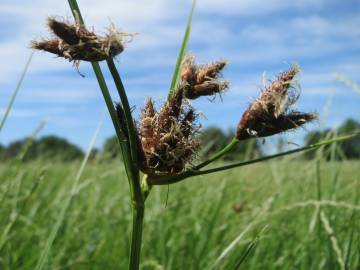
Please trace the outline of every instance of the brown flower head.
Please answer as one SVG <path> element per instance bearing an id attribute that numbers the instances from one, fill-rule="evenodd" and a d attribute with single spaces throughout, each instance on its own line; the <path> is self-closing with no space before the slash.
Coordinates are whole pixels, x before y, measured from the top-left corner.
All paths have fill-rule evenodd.
<path id="1" fill-rule="evenodd" d="M 94 62 L 104 60 L 109 57 L 114 57 L 121 53 L 124 49 L 124 43 L 127 37 L 131 36 L 131 34 L 122 33 L 117 30 L 113 26 L 109 28 L 108 33 L 104 36 L 100 36 L 89 30 L 79 23 L 71 23 L 65 20 L 61 21 L 54 18 L 48 18 L 48 26 L 50 30 L 54 35 L 54 37 L 40 41 L 32 41 L 31 46 L 32 48 L 49 52 L 55 54 L 60 57 L 63 57 L 78 64 L 80 60 Z"/>
<path id="2" fill-rule="evenodd" d="M 287 71 L 279 74 L 276 80 L 263 90 L 259 98 L 252 103 L 244 113 L 238 125 L 236 136 L 238 140 L 244 140 L 253 137 L 264 137 L 287 131 L 288 130 L 297 128 L 312 120 L 316 119 L 316 115 L 311 113 L 303 113 L 290 110 L 290 108 L 297 100 L 299 96 L 298 92 L 295 86 L 294 79 L 299 71 L 298 65 L 294 65 Z"/>
<path id="3" fill-rule="evenodd" d="M 179 91 L 161 107 L 159 111 L 156 111 L 152 99 L 148 98 L 142 113 L 138 129 L 142 149 L 145 159 L 139 162 L 144 172 L 150 174 L 175 174 L 184 170 L 187 164 L 193 160 L 195 153 L 199 148 L 200 144 L 196 137 L 200 126 L 196 123 L 197 115 L 193 108 L 183 100 L 183 91 Z"/>
<path id="4" fill-rule="evenodd" d="M 182 64 L 181 71 L 181 82 L 180 87 L 183 91 L 186 98 L 191 99 L 195 99 L 201 96 L 210 96 L 223 91 L 228 88 L 229 85 L 227 81 L 220 80 L 221 72 L 226 65 L 226 61 L 219 61 L 212 63 L 204 65 L 195 65 L 195 56 L 187 55 L 184 60 Z"/>

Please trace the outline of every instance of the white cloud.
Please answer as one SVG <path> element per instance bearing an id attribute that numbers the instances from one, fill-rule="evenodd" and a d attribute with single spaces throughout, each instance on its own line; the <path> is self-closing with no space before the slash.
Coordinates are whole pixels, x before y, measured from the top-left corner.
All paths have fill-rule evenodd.
<path id="1" fill-rule="evenodd" d="M 33 110 L 27 109 L 20 109 L 14 108 L 10 111 L 9 116 L 9 118 L 26 118 L 33 117 L 37 115 L 39 113 Z M 1 108 L 0 111 L 0 115 L 3 116 L 6 110 L 5 108 Z"/>
<path id="2" fill-rule="evenodd" d="M 230 59 L 230 64 L 224 75 L 232 81 L 232 90 L 224 95 L 223 108 L 245 108 L 251 97 L 257 96 L 262 71 L 268 69 L 270 75 L 275 74 L 279 68 L 284 69 L 288 66 L 285 62 L 314 60 L 323 57 L 331 57 L 328 62 L 319 64 L 315 61 L 305 64 L 301 79 L 304 95 L 318 95 L 327 96 L 333 82 L 332 72 L 336 71 L 347 74 L 356 81 L 360 68 L 351 57 L 342 60 L 332 56 L 338 54 L 346 54 L 350 49 L 354 49 L 360 40 L 360 16 L 340 16 L 332 17 L 320 12 L 335 3 L 346 3 L 339 0 L 304 0 L 296 1 L 274 0 L 265 1 L 255 0 L 198 0 L 189 49 L 195 53 L 201 62 L 222 58 Z M 78 0 L 87 24 L 102 32 L 109 23 L 109 19 L 126 31 L 141 33 L 127 46 L 126 53 L 119 58 L 120 71 L 126 68 L 123 80 L 129 90 L 129 99 L 139 105 L 147 94 L 151 94 L 160 104 L 165 96 L 186 23 L 191 1 L 147 0 Z M 28 105 L 36 102 L 45 106 L 41 108 L 40 115 L 48 115 L 58 123 L 74 127 L 81 117 L 72 119 L 61 107 L 81 110 L 81 106 L 91 103 L 104 105 L 89 64 L 84 62 L 80 67 L 80 71 L 88 76 L 84 79 L 80 78 L 73 67 L 67 62 L 45 53 L 36 53 L 16 104 L 20 105 L 24 116 Z M 5 23 L 18 22 L 14 25 L 1 25 L 1 29 L 14 27 L 11 37 L 0 39 L 0 85 L 15 85 L 30 53 L 27 47 L 30 39 L 43 37 L 48 35 L 45 25 L 47 15 L 58 15 L 72 17 L 66 1 L 46 1 L 0 0 L 0 16 L 7 19 L 0 21 Z M 209 107 L 206 100 L 201 106 L 205 110 Z M 10 93 L 13 88 L 0 92 L 1 98 L 5 92 Z"/>

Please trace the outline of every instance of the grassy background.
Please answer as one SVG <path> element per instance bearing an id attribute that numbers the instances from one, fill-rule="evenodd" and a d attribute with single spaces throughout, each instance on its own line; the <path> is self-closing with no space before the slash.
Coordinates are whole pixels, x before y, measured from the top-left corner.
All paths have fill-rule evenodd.
<path id="1" fill-rule="evenodd" d="M 254 246 L 239 269 L 360 269 L 360 247 L 358 190 L 360 174 L 358 161 L 326 162 L 319 159 L 307 162 L 291 156 L 281 160 L 254 165 L 208 176 L 194 178 L 168 187 L 155 187 L 147 201 L 142 257 L 142 269 L 213 269 L 236 269 L 237 264 L 250 246 Z M 72 187 L 81 163 L 55 164 L 42 161 L 27 163 L 16 161 L 0 165 L 0 269 L 34 269 L 42 252 L 47 249 L 45 269 L 127 269 L 131 218 L 128 187 L 123 168 L 119 162 L 106 163 L 90 160 L 77 186 Z M 52 245 L 46 246 L 57 222 L 61 225 Z M 258 234 L 259 242 L 253 242 Z"/>

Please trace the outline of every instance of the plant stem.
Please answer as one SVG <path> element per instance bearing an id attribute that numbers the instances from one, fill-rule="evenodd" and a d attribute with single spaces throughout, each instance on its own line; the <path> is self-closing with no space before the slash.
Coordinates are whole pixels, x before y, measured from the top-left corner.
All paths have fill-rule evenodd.
<path id="1" fill-rule="evenodd" d="M 238 140 L 235 138 L 234 137 L 231 141 L 231 142 L 209 159 L 199 164 L 193 168 L 191 169 L 195 170 L 199 170 L 204 167 L 213 162 L 217 160 L 223 156 L 228 153 L 238 144 L 239 140 Z"/>
<path id="2" fill-rule="evenodd" d="M 312 150 L 317 148 L 323 146 L 336 142 L 342 141 L 360 135 L 360 134 L 357 133 L 353 134 L 341 136 L 330 140 L 323 141 L 303 147 L 284 152 L 273 155 L 266 156 L 261 158 L 251 160 L 242 162 L 238 162 L 206 170 L 200 171 L 196 171 L 192 170 L 186 171 L 178 175 L 172 177 L 166 176 L 162 176 L 152 177 L 148 179 L 148 183 L 152 185 L 166 185 L 175 183 L 187 178 L 195 176 L 208 174 L 231 169 L 252 164 L 272 159 L 279 157 L 297 153 L 300 152 Z"/>
<path id="3" fill-rule="evenodd" d="M 6 121 L 9 114 L 14 103 L 18 93 L 20 89 L 25 76 L 31 63 L 34 52 L 33 51 L 30 55 L 28 60 L 23 71 L 19 80 L 16 86 L 15 90 L 12 95 L 9 103 L 7 107 L 6 108 L 4 115 L 1 120 L 0 123 L 0 131 L 1 131 Z"/>
<path id="4" fill-rule="evenodd" d="M 144 211 L 144 198 L 140 183 L 139 171 L 136 164 L 137 159 L 136 136 L 130 108 L 124 88 L 118 73 L 112 59 L 107 61 L 110 71 L 112 75 L 121 99 L 125 114 L 127 125 L 126 129 L 128 129 L 130 145 L 124 135 L 120 126 L 120 122 L 118 118 L 107 86 L 99 64 L 96 61 L 91 63 L 103 95 L 115 129 L 120 145 L 128 180 L 130 188 L 133 214 L 133 226 L 129 268 L 131 270 L 139 270 L 142 235 L 142 231 Z M 80 20 L 83 25 L 84 23 L 79 7 L 76 0 L 68 0 L 70 6 L 73 14 L 76 20 Z"/>
<path id="5" fill-rule="evenodd" d="M 141 244 L 142 240 L 143 222 L 144 212 L 145 208 L 143 203 L 134 203 L 133 206 L 133 225 L 132 229 L 131 246 L 130 255 L 129 266 L 128 270 L 139 270 L 140 260 Z"/>
<path id="6" fill-rule="evenodd" d="M 136 137 L 137 135 L 135 130 L 134 123 L 131 113 L 131 111 L 127 96 L 120 76 L 117 70 L 113 60 L 112 58 L 108 58 L 107 61 L 108 66 L 113 78 L 124 109 L 124 112 L 127 124 L 131 152 L 132 160 L 136 162 L 134 164 L 136 167 L 136 163 L 138 159 L 137 156 L 137 144 Z"/>

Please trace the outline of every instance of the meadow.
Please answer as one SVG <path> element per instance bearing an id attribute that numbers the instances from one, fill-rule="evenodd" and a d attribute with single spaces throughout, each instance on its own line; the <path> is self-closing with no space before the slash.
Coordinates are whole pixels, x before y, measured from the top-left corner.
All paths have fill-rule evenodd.
<path id="1" fill-rule="evenodd" d="M 295 77 L 300 70 L 296 64 L 280 74 L 261 91 L 259 98 L 253 101 L 243 114 L 231 141 L 207 159 L 199 161 L 201 154 L 196 110 L 188 105 L 188 101 L 204 96 L 216 96 L 229 87 L 229 82 L 222 80 L 221 71 L 228 62 L 220 61 L 204 64 L 195 64 L 195 57 L 186 54 L 196 0 L 193 3 L 166 101 L 160 109 L 156 110 L 152 99 L 148 99 L 140 119 L 134 123 L 131 107 L 114 58 L 124 50 L 124 38 L 133 35 L 120 32 L 112 26 L 106 36 L 100 36 L 87 29 L 76 0 L 68 0 L 75 22 L 63 21 L 50 17 L 47 22 L 53 38 L 32 41 L 32 48 L 49 52 L 73 62 L 76 67 L 82 60 L 91 63 L 113 124 L 120 148 L 123 162 L 118 158 L 107 160 L 92 151 L 102 123 L 98 126 L 84 159 L 67 162 L 57 161 L 49 156 L 41 156 L 29 161 L 25 157 L 45 123 L 41 123 L 14 158 L 3 161 L 0 166 L 0 270 L 22 269 L 50 270 L 71 269 L 192 270 L 203 269 L 360 269 L 359 196 L 359 160 L 347 160 L 346 151 L 338 144 L 354 135 L 337 136 L 337 131 L 327 130 L 326 140 L 309 144 L 274 156 L 262 156 L 256 160 L 249 160 L 251 151 L 246 151 L 247 158 L 237 158 L 235 163 L 225 165 L 219 160 L 250 138 L 263 138 L 295 129 L 318 118 L 315 113 L 294 111 L 292 107 L 299 97 Z M 99 61 L 106 61 L 120 99 L 119 103 L 114 104 Z M 31 55 L 0 123 L 0 132 L 14 102 L 31 60 Z M 312 159 L 305 159 L 303 150 L 317 150 Z M 358 147 L 355 143 L 350 145 L 351 151 Z"/>
<path id="2" fill-rule="evenodd" d="M 359 194 L 360 173 L 358 161 L 324 161 L 319 157 L 311 161 L 304 161 L 297 155 L 205 176 L 195 177 L 171 186 L 154 187 L 148 199 L 145 220 L 141 269 L 307 269 L 360 269 Z M 42 161 L 23 163 L 19 160 L 0 165 L 0 199 L 1 203 L 0 222 L 0 269 L 37 269 L 40 260 L 44 260 L 44 269 L 127 269 L 128 263 L 132 216 L 128 185 L 121 161 L 105 162 L 89 160 L 82 171 L 80 162 L 58 164 Z"/>

